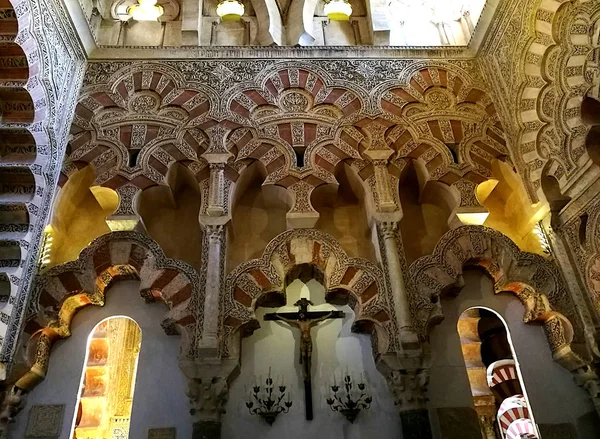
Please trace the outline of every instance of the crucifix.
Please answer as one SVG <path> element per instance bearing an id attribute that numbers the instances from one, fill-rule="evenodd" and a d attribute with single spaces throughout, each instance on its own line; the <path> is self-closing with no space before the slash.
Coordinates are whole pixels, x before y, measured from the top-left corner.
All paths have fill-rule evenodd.
<path id="1" fill-rule="evenodd" d="M 307 420 L 313 420 L 311 379 L 311 368 L 312 346 L 311 329 L 325 319 L 341 318 L 345 317 L 343 311 L 308 311 L 308 305 L 315 305 L 309 300 L 303 297 L 293 305 L 299 308 L 298 312 L 273 313 L 265 314 L 264 319 L 272 321 L 279 320 L 283 321 L 291 326 L 299 328 L 301 333 L 300 346 L 300 363 L 302 367 L 305 396 L 305 411 Z"/>

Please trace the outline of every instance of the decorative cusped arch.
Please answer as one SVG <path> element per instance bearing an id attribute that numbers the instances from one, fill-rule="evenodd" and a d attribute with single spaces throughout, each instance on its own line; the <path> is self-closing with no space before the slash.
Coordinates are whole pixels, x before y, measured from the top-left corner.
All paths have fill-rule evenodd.
<path id="1" fill-rule="evenodd" d="M 196 321 L 202 319 L 204 302 L 198 273 L 186 263 L 166 257 L 156 242 L 142 233 L 126 231 L 109 233 L 98 238 L 82 251 L 77 260 L 56 266 L 44 273 L 37 276 L 32 295 L 32 299 L 26 331 L 35 336 L 39 334 L 33 367 L 15 384 L 18 388 L 29 391 L 44 379 L 52 345 L 56 340 L 69 337 L 71 321 L 80 308 L 89 305 L 104 306 L 106 293 L 111 285 L 118 280 L 141 280 L 140 293 L 147 302 L 162 301 L 167 305 L 168 311 L 162 324 L 166 334 L 182 334 L 182 351 L 193 357 Z"/>
<path id="2" fill-rule="evenodd" d="M 382 270 L 375 264 L 365 259 L 349 257 L 334 238 L 329 234 L 313 229 L 294 229 L 281 233 L 268 244 L 261 258 L 251 260 L 241 264 L 227 276 L 220 309 L 221 331 L 221 357 L 235 357 L 236 347 L 233 343 L 239 343 L 239 337 L 251 334 L 259 325 L 253 311 L 259 306 L 276 307 L 285 305 L 285 287 L 288 282 L 301 276 L 304 268 L 311 267 L 311 277 L 318 278 L 325 288 L 327 301 L 336 304 L 349 304 L 355 312 L 354 332 L 376 332 L 375 350 L 380 353 L 394 351 L 397 329 L 390 311 L 391 307 L 388 288 Z"/>
<path id="3" fill-rule="evenodd" d="M 510 292 L 517 296 L 525 308 L 523 320 L 526 324 L 536 322 L 543 325 L 554 359 L 570 372 L 586 366 L 588 362 L 570 348 L 572 342 L 583 343 L 584 337 L 581 320 L 557 267 L 549 261 L 538 255 L 523 252 L 506 236 L 492 229 L 481 226 L 463 226 L 448 232 L 441 238 L 432 255 L 419 258 L 409 268 L 409 276 L 414 288 L 411 295 L 411 311 L 414 317 L 416 326 L 421 336 L 425 338 L 430 327 L 440 322 L 443 318 L 439 296 L 448 292 L 460 290 L 464 284 L 462 278 L 463 270 L 467 267 L 481 267 L 494 280 L 494 293 Z"/>

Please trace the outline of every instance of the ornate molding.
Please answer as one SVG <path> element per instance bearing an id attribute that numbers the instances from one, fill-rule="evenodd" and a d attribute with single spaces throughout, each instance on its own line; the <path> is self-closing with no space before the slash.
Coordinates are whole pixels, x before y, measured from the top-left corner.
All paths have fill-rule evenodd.
<path id="1" fill-rule="evenodd" d="M 240 334 L 246 335 L 254 330 L 259 323 L 254 316 L 255 306 L 282 306 L 285 302 L 285 285 L 296 267 L 310 265 L 319 272 L 326 291 L 326 299 L 334 303 L 349 303 L 353 308 L 356 316 L 353 329 L 357 331 L 377 332 L 377 345 L 373 348 L 382 353 L 396 350 L 394 339 L 395 323 L 388 313 L 391 308 L 390 296 L 380 268 L 369 261 L 359 258 L 350 258 L 335 239 L 323 232 L 313 229 L 293 229 L 280 234 L 268 244 L 261 258 L 242 263 L 231 272 L 225 280 L 224 295 L 221 304 L 221 357 L 234 356 L 237 349 L 235 345 Z"/>

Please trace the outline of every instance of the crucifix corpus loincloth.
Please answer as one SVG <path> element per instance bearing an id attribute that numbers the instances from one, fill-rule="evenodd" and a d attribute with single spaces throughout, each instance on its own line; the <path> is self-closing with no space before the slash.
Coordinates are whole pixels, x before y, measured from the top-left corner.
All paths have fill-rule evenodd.
<path id="1" fill-rule="evenodd" d="M 302 298 L 293 305 L 299 308 L 298 312 L 273 313 L 265 314 L 264 320 L 280 320 L 299 328 L 301 332 L 300 347 L 300 362 L 302 368 L 304 383 L 306 420 L 313 420 L 311 380 L 311 367 L 312 347 L 311 328 L 315 326 L 323 320 L 337 318 L 343 318 L 345 314 L 341 311 L 308 311 L 308 305 L 314 305 L 309 299 Z"/>

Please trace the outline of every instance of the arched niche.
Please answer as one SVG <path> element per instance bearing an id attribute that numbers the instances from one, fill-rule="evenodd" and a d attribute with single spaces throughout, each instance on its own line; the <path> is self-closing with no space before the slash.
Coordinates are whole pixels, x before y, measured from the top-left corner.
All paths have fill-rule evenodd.
<path id="1" fill-rule="evenodd" d="M 334 175 L 338 184 L 328 184 L 319 186 L 313 190 L 310 202 L 319 213 L 319 219 L 314 227 L 333 236 L 348 253 L 354 256 L 364 258 L 372 261 L 376 260 L 370 229 L 365 208 L 363 186 L 347 163 L 341 162 L 335 168 Z"/>
<path id="2" fill-rule="evenodd" d="M 460 334 L 456 325 L 460 317 L 465 311 L 474 307 L 487 307 L 501 317 L 511 335 L 513 351 L 521 372 L 521 377 L 531 410 L 542 431 L 559 426 L 575 433 L 568 437 L 596 437 L 600 431 L 597 415 L 588 393 L 573 382 L 572 375 L 555 361 L 544 330 L 538 325 L 528 325 L 523 323 L 523 305 L 510 293 L 495 294 L 494 280 L 484 271 L 475 267 L 463 271 L 464 285 L 458 295 L 442 295 L 439 302 L 445 319 L 430 329 L 429 338 L 432 355 L 431 375 L 428 392 L 430 413 L 435 431 L 443 436 L 444 417 L 446 413 L 461 411 L 472 415 L 462 418 L 465 437 L 469 437 L 466 432 L 475 430 L 480 436 L 470 380 L 465 365 Z M 570 402 L 567 407 L 554 403 L 558 400 Z"/>
<path id="3" fill-rule="evenodd" d="M 352 14 L 349 21 L 330 20 L 324 12 L 325 1 L 319 0 L 316 5 L 313 21 L 313 31 L 315 39 L 313 45 L 342 46 L 367 45 L 371 43 L 371 37 L 369 28 L 368 9 L 365 0 L 349 0 L 352 10 Z"/>
<path id="4" fill-rule="evenodd" d="M 368 391 L 374 398 L 371 409 L 362 412 L 352 426 L 363 437 L 374 437 L 388 439 L 400 437 L 401 433 L 393 398 L 384 378 L 377 370 L 371 350 L 370 335 L 353 332 L 352 326 L 356 316 L 350 305 L 334 305 L 327 303 L 325 287 L 314 279 L 296 279 L 288 284 L 285 293 L 287 303 L 275 308 L 257 307 L 254 313 L 261 326 L 250 336 L 242 340 L 239 376 L 230 384 L 228 402 L 222 425 L 222 436 L 233 439 L 248 437 L 288 437 L 292 439 L 311 437 L 342 438 L 348 421 L 343 417 L 331 411 L 327 405 L 326 398 L 330 397 L 330 387 L 337 378 L 338 384 L 347 372 L 356 380 L 364 379 L 368 387 Z M 336 310 L 344 312 L 344 318 L 324 321 L 312 330 L 313 349 L 312 354 L 312 394 L 315 416 L 312 421 L 305 421 L 302 367 L 298 364 L 300 335 L 298 329 L 277 321 L 264 321 L 265 313 L 298 311 L 293 305 L 301 297 L 309 298 L 315 305 L 309 308 L 315 311 Z M 271 427 L 256 416 L 250 416 L 244 402 L 248 401 L 248 389 L 262 378 L 263 385 L 270 368 L 275 383 L 284 383 L 291 395 L 293 405 L 289 413 L 280 415 Z"/>
<path id="5" fill-rule="evenodd" d="M 400 228 L 408 265 L 421 256 L 430 254 L 443 234 L 450 230 L 450 221 L 455 217 L 454 212 L 459 202 L 457 195 L 451 188 L 441 182 L 427 181 L 428 173 L 425 169 L 423 163 L 418 160 L 411 160 L 404 169 L 399 179 L 399 193 L 402 212 L 402 218 L 400 222 Z"/>
<path id="6" fill-rule="evenodd" d="M 261 325 L 254 314 L 257 307 L 278 307 L 286 304 L 286 287 L 297 278 L 303 279 L 309 268 L 312 273 L 318 273 L 318 277 L 325 289 L 326 299 L 330 304 L 349 304 L 356 315 L 352 328 L 355 332 L 372 334 L 373 352 L 384 354 L 396 350 L 395 323 L 388 312 L 391 298 L 380 268 L 375 264 L 364 259 L 349 257 L 333 237 L 315 229 L 293 229 L 280 234 L 269 243 L 260 258 L 244 262 L 234 269 L 225 280 L 225 291 L 220 304 L 221 338 L 220 353 L 222 357 L 239 360 L 241 339 L 252 334 Z"/>
<path id="7" fill-rule="evenodd" d="M 262 185 L 266 175 L 266 169 L 259 161 L 255 161 L 242 171 L 235 185 L 232 207 L 232 219 L 229 237 L 227 263 L 228 270 L 231 270 L 243 262 L 260 256 L 263 250 L 270 241 L 286 229 L 286 215 L 292 204 L 288 192 L 282 187 L 274 185 Z"/>
<path id="8" fill-rule="evenodd" d="M 84 366 L 81 376 L 81 383 L 74 415 L 71 436 L 76 439 L 86 439 L 90 436 L 100 438 L 111 438 L 115 435 L 129 436 L 132 407 L 135 395 L 135 378 L 137 374 L 139 354 L 142 341 L 142 332 L 138 323 L 129 317 L 121 316 L 113 316 L 103 320 L 94 327 L 88 337 Z"/>
<path id="9" fill-rule="evenodd" d="M 508 236 L 521 250 L 539 254 L 543 254 L 543 247 L 536 229 L 538 222 L 545 217 L 549 209 L 548 205 L 541 202 L 532 204 L 528 196 L 522 179 L 508 163 L 496 159 L 492 163 L 492 171 L 496 184 L 490 185 L 489 181 L 480 184 L 477 190 L 477 197 L 482 205 L 488 210 L 489 214 L 483 225 L 494 229 Z M 566 199 L 556 193 L 556 187 L 550 179 L 542 183 L 550 195 L 559 202 L 564 203 Z"/>
<path id="10" fill-rule="evenodd" d="M 585 96 L 581 105 L 581 117 L 584 123 L 591 126 L 586 137 L 585 142 L 586 150 L 593 163 L 600 166 L 600 101 L 590 96 Z"/>
<path id="11" fill-rule="evenodd" d="M 181 163 L 175 162 L 169 168 L 166 178 L 167 185 L 154 185 L 141 192 L 137 199 L 137 210 L 149 235 L 159 244 L 167 256 L 187 262 L 195 268 L 200 271 L 202 258 L 202 231 L 198 220 L 202 196 L 201 190 L 192 171 Z"/>
<path id="12" fill-rule="evenodd" d="M 202 3 L 201 30 L 200 39 L 201 45 L 226 46 L 244 46 L 255 44 L 259 24 L 254 8 L 254 3 L 250 0 L 242 1 L 244 8 L 244 13 L 240 20 L 234 21 L 224 21 L 218 15 L 216 10 L 219 0 L 209 0 Z"/>
<path id="13" fill-rule="evenodd" d="M 140 296 L 141 281 L 120 279 L 114 282 L 108 289 L 104 306 L 88 306 L 79 310 L 70 323 L 70 336 L 54 343 L 49 366 L 45 374 L 45 379 L 32 390 L 28 391 L 21 414 L 16 417 L 16 423 L 10 424 L 9 437 L 25 437 L 29 411 L 33 406 L 43 404 L 65 404 L 60 437 L 70 439 L 80 388 L 80 377 L 86 361 L 86 349 L 90 334 L 99 323 L 110 317 L 123 316 L 135 320 L 143 333 L 143 341 L 139 354 L 139 365 L 135 379 L 135 396 L 132 410 L 129 437 L 147 437 L 148 427 L 176 427 L 178 433 L 185 437 L 191 437 L 192 418 L 188 415 L 189 405 L 186 397 L 187 381 L 179 368 L 178 359 L 180 352 L 180 337 L 167 335 L 161 326 L 165 311 L 164 303 L 144 303 Z M 38 341 L 42 331 L 36 333 L 25 347 L 33 357 L 40 351 Z M 156 371 L 160 371 L 161 378 L 157 380 Z"/>
<path id="14" fill-rule="evenodd" d="M 57 194 L 49 226 L 46 230 L 46 241 L 50 236 L 52 245 L 48 248 L 46 268 L 76 259 L 81 251 L 94 239 L 110 231 L 105 219 L 114 212 L 118 205 L 118 194 L 111 189 L 98 186 L 92 186 L 96 177 L 96 173 L 93 165 L 86 165 L 77 171 L 70 177 Z"/>

